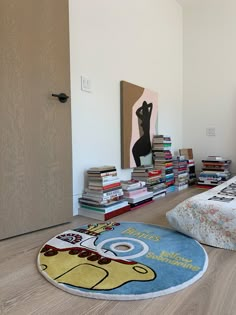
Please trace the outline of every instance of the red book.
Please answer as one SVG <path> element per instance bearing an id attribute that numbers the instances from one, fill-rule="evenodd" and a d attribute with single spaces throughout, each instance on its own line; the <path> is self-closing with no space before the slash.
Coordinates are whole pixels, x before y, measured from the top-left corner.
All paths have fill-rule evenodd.
<path id="1" fill-rule="evenodd" d="M 154 200 L 150 200 L 149 198 L 149 200 L 134 206 L 131 206 L 131 210 L 135 210 L 139 208 L 147 205 L 153 202 L 154 202 Z"/>
<path id="2" fill-rule="evenodd" d="M 161 169 L 158 169 L 154 170 L 148 171 L 148 177 L 157 176 L 162 174 L 162 170 Z"/>
<path id="3" fill-rule="evenodd" d="M 121 185 L 121 184 L 119 181 L 118 183 L 114 183 L 103 186 L 103 190 L 106 190 L 112 188 L 120 187 Z"/>
<path id="4" fill-rule="evenodd" d="M 100 220 L 104 221 L 109 220 L 114 217 L 130 211 L 131 207 L 129 204 L 122 207 L 112 211 L 105 213 L 107 212 L 102 212 L 87 208 L 83 208 L 83 205 L 79 210 L 79 215 L 96 219 L 96 220 Z"/>
<path id="5" fill-rule="evenodd" d="M 120 215 L 129 211 L 130 211 L 131 208 L 130 205 L 128 205 L 124 207 L 113 211 L 112 212 L 106 213 L 104 214 L 104 218 L 105 220 L 109 220 L 114 217 Z"/>
<path id="6" fill-rule="evenodd" d="M 107 185 L 101 185 L 99 186 L 91 184 L 88 185 L 88 188 L 92 190 L 103 191 L 114 188 L 118 188 L 119 187 L 120 189 L 121 185 L 120 181 L 116 183 L 112 183 Z"/>

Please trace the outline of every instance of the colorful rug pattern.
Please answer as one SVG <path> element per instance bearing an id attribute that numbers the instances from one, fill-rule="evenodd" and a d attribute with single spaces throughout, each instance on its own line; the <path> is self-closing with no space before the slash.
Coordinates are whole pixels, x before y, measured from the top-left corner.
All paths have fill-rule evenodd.
<path id="1" fill-rule="evenodd" d="M 183 289 L 198 280 L 206 271 L 208 263 L 208 257 L 203 247 L 195 240 L 170 229 L 148 224 L 129 222 L 102 222 L 79 227 L 73 230 L 66 231 L 54 237 L 45 244 L 40 251 L 37 264 L 40 272 L 46 279 L 56 286 L 70 293 L 93 298 L 116 300 L 133 300 L 151 298 L 174 292 Z"/>

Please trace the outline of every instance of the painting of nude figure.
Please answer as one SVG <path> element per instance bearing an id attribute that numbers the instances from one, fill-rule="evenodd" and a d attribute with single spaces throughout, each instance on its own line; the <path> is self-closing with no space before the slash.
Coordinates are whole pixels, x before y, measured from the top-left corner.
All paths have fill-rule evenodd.
<path id="1" fill-rule="evenodd" d="M 121 166 L 123 169 L 130 168 L 152 163 L 152 139 L 154 134 L 157 134 L 157 104 L 158 96 L 156 92 L 150 90 L 125 81 L 121 81 L 121 162 Z"/>

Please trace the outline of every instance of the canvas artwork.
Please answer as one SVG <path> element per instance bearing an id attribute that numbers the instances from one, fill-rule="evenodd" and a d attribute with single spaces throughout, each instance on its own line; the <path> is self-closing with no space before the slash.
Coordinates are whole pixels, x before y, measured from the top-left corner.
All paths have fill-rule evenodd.
<path id="1" fill-rule="evenodd" d="M 157 106 L 158 96 L 156 92 L 150 90 L 125 81 L 121 81 L 121 152 L 122 156 L 121 161 L 122 161 L 121 166 L 123 169 L 136 167 L 145 164 L 150 164 L 152 160 L 151 152 L 152 148 L 152 141 L 153 135 L 157 133 Z"/>

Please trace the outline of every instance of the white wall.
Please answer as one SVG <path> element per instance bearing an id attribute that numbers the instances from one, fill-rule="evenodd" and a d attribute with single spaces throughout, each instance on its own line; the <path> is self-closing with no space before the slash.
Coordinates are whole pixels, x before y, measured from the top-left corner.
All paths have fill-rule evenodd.
<path id="1" fill-rule="evenodd" d="M 183 142 L 185 147 L 192 147 L 194 152 L 194 156 L 199 168 L 201 167 L 201 160 L 208 155 L 221 155 L 234 161 L 231 168 L 234 173 L 236 172 L 236 166 L 235 162 L 236 154 L 235 136 L 236 132 L 236 126 L 235 122 L 236 114 L 236 42 L 235 38 L 236 22 L 235 14 L 236 10 L 236 0 L 179 0 L 183 4 L 184 38 L 184 49 L 183 53 L 184 67 L 184 85 L 183 136 Z M 206 136 L 206 128 L 215 128 L 216 136 L 212 137 Z"/>
<path id="2" fill-rule="evenodd" d="M 182 145 L 182 7 L 174 0 L 121 0 L 117 1 L 103 0 L 96 1 L 92 0 L 70 0 L 70 34 L 71 56 L 71 88 L 72 110 L 73 162 L 73 180 L 74 214 L 77 213 L 78 204 L 77 200 L 84 187 L 84 177 L 88 168 L 106 164 L 116 165 L 120 179 L 129 179 L 131 170 L 121 170 L 120 121 L 120 81 L 124 80 L 150 89 L 157 92 L 159 96 L 158 105 L 158 133 L 171 134 L 173 145 L 173 150 L 178 150 Z M 92 88 L 92 94 L 80 91 L 80 75 L 86 76 L 91 80 Z"/>

